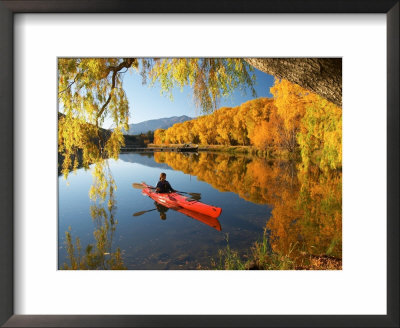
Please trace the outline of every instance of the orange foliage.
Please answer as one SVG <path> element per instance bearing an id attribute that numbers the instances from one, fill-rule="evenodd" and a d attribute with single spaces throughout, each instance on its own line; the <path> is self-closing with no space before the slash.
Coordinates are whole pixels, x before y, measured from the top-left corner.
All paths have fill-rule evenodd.
<path id="1" fill-rule="evenodd" d="M 342 197 L 341 193 L 342 179 L 340 172 L 324 172 L 313 166 L 305 171 L 300 164 L 298 168 L 294 163 L 277 161 L 272 162 L 265 159 L 205 153 L 188 155 L 172 152 L 168 153 L 162 152 L 154 154 L 156 162 L 166 163 L 174 169 L 196 176 L 199 180 L 207 182 L 220 191 L 228 191 L 237 193 L 242 198 L 257 204 L 269 204 L 272 208 L 272 215 L 267 222 L 266 227 L 270 235 L 270 243 L 272 250 L 286 255 L 295 245 L 296 252 L 318 256 L 328 255 L 341 259 L 342 245 Z"/>
<path id="2" fill-rule="evenodd" d="M 237 107 L 232 108 L 228 107 L 223 107 L 217 110 L 212 114 L 199 117 L 193 120 L 175 124 L 163 133 L 164 138 L 157 138 L 161 132 L 155 132 L 155 144 L 163 140 L 163 143 L 199 143 L 205 145 L 211 145 L 215 144 L 224 145 L 250 145 L 249 135 L 249 131 L 252 131 L 257 123 L 268 118 L 270 114 L 273 103 L 273 99 L 263 98 L 259 98 L 247 102 Z"/>
<path id="3" fill-rule="evenodd" d="M 342 155 L 342 113 L 341 108 L 302 88 L 285 80 L 276 79 L 271 91 L 275 98 L 260 98 L 248 101 L 234 108 L 224 107 L 217 110 L 212 114 L 199 117 L 193 120 L 182 123 L 178 123 L 168 129 L 155 132 L 155 144 L 198 143 L 204 145 L 242 145 L 247 146 L 251 145 L 258 149 L 265 151 L 283 150 L 290 152 L 298 151 L 302 156 L 303 162 L 306 167 L 312 162 L 325 169 L 336 169 L 341 167 Z"/>

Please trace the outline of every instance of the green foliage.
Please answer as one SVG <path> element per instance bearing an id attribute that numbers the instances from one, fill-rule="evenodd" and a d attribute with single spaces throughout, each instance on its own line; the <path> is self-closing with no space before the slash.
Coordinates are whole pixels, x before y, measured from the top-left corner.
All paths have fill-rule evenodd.
<path id="1" fill-rule="evenodd" d="M 105 252 L 105 246 L 98 242 L 96 249 L 92 244 L 88 244 L 83 255 L 79 238 L 76 238 L 75 245 L 72 241 L 72 237 L 70 231 L 65 232 L 66 240 L 65 244 L 67 248 L 68 255 L 70 263 L 64 263 L 62 270 L 104 270 L 108 269 L 115 270 L 125 270 L 126 268 L 123 262 L 121 252 L 118 247 L 114 253 Z"/>
<path id="2" fill-rule="evenodd" d="M 234 90 L 238 88 L 245 92 L 246 88 L 250 88 L 253 96 L 255 97 L 255 90 L 253 86 L 255 81 L 255 74 L 250 74 L 254 69 L 240 58 L 174 58 L 172 59 L 164 59 L 144 60 L 142 75 L 148 77 L 152 85 L 159 81 L 161 86 L 161 92 L 168 95 L 172 100 L 172 91 L 175 86 L 179 86 L 182 90 L 184 86 L 190 86 L 193 91 L 193 97 L 196 105 L 205 112 L 208 113 L 217 108 L 220 98 L 229 96 Z"/>
<path id="3" fill-rule="evenodd" d="M 82 155 L 83 166 L 87 168 L 89 164 L 95 163 L 105 157 L 117 158 L 124 141 L 121 130 L 128 130 L 128 101 L 122 86 L 121 69 L 137 68 L 138 63 L 137 59 L 123 58 L 114 58 L 109 59 L 101 58 L 60 58 L 58 62 L 59 83 L 58 88 L 58 96 L 60 109 L 64 114 L 59 121 L 58 139 L 59 151 L 64 158 L 62 170 L 66 178 L 70 169 L 75 170 L 78 164 L 71 161 L 78 158 L 79 151 Z M 107 137 L 100 131 L 106 117 L 111 117 L 114 124 L 114 129 Z"/>
<path id="4" fill-rule="evenodd" d="M 305 167 L 301 166 L 298 175 L 301 185 L 297 202 L 297 207 L 302 211 L 302 218 L 301 223 L 307 233 L 303 237 L 304 241 L 311 240 L 306 244 L 314 246 L 305 249 L 308 253 L 316 255 L 329 255 L 338 258 L 342 258 L 342 173 L 336 170 L 321 170 L 315 166 Z"/>
<path id="5" fill-rule="evenodd" d="M 142 133 L 138 135 L 124 135 L 124 142 L 126 147 L 132 146 L 139 147 L 145 147 L 154 142 L 154 132 L 150 131 L 149 130 L 146 134 Z"/>
<path id="6" fill-rule="evenodd" d="M 342 109 L 339 107 L 321 98 L 316 102 L 311 103 L 306 106 L 306 112 L 302 120 L 302 129 L 298 136 L 298 141 L 301 147 L 302 158 L 305 166 L 308 166 L 315 153 L 319 155 L 313 159 L 323 171 L 324 170 L 341 168 L 342 164 Z"/>
<path id="7" fill-rule="evenodd" d="M 224 250 L 220 249 L 218 253 L 218 258 L 217 263 L 213 258 L 211 262 L 213 267 L 220 270 L 242 270 L 246 269 L 246 263 L 242 261 L 242 260 L 238 252 L 231 249 L 229 243 L 229 234 L 225 234 L 225 239 L 227 244 L 225 249 Z"/>
<path id="8" fill-rule="evenodd" d="M 226 237 L 227 244 L 225 249 L 219 249 L 217 262 L 213 258 L 211 261 L 211 267 L 220 270 L 291 270 L 295 269 L 295 264 L 291 256 L 292 253 L 295 246 L 292 247 L 287 254 L 283 254 L 272 252 L 268 244 L 268 239 L 266 231 L 264 231 L 262 241 L 255 242 L 251 250 L 251 253 L 246 255 L 240 256 L 238 252 L 230 248 L 228 237 Z"/>
<path id="9" fill-rule="evenodd" d="M 211 268 L 219 270 L 340 270 L 342 267 L 341 260 L 324 256 L 314 256 L 298 251 L 299 247 L 298 243 L 291 244 L 287 252 L 281 251 L 274 251 L 270 248 L 266 231 L 264 232 L 262 241 L 258 241 L 254 243 L 250 254 L 239 256 L 238 252 L 231 249 L 227 239 L 227 245 L 225 249 L 220 249 L 217 261 L 211 258 Z"/>
<path id="10" fill-rule="evenodd" d="M 98 127 L 102 125 L 106 116 L 109 115 L 113 120 L 117 128 L 127 127 L 128 102 L 124 91 L 122 87 L 122 77 L 120 73 L 121 69 L 137 68 L 139 62 L 135 59 L 127 58 L 60 58 L 58 62 L 59 82 L 59 91 L 58 95 L 62 111 L 69 117 L 73 117 L 81 121 L 93 124 Z"/>

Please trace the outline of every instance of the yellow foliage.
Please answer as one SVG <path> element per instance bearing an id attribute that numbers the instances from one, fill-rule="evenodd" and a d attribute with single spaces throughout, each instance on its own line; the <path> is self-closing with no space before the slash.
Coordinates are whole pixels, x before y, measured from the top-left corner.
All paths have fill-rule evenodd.
<path id="1" fill-rule="evenodd" d="M 271 248 L 278 253 L 286 254 L 293 249 L 293 245 L 297 245 L 294 252 L 303 252 L 316 256 L 327 255 L 341 258 L 342 246 L 342 174 L 338 171 L 323 172 L 317 166 L 310 166 L 307 170 L 300 163 L 297 168 L 294 163 L 277 161 L 271 162 L 265 159 L 236 156 L 232 157 L 226 154 L 218 154 L 202 153 L 187 156 L 183 153 L 167 152 L 154 153 L 155 162 L 166 163 L 175 170 L 179 170 L 197 177 L 200 181 L 204 181 L 221 191 L 234 192 L 244 199 L 259 204 L 268 204 L 273 208 L 265 229 L 269 231 Z"/>
<path id="2" fill-rule="evenodd" d="M 117 158 L 119 150 L 123 144 L 122 130 L 128 130 L 129 108 L 128 101 L 123 86 L 123 77 L 125 72 L 129 70 L 140 70 L 145 83 L 148 79 L 152 85 L 159 81 L 163 92 L 172 95 L 173 86 L 183 87 L 188 86 L 192 87 L 195 102 L 206 112 L 215 109 L 220 98 L 228 96 L 237 88 L 244 89 L 248 87 L 255 94 L 253 87 L 255 76 L 251 73 L 254 69 L 240 58 L 227 59 L 219 58 L 180 58 L 164 59 L 146 58 L 141 59 L 131 58 L 59 58 L 58 63 L 58 96 L 60 111 L 65 115 L 59 126 L 59 152 L 64 159 L 63 164 L 63 172 L 66 177 L 70 169 L 77 169 L 79 161 L 85 167 L 105 157 Z M 185 124 L 182 130 L 176 130 L 177 134 L 168 134 L 163 138 L 165 143 L 190 142 L 186 135 L 190 135 Z M 107 117 L 112 119 L 114 129 L 108 133 L 100 129 Z M 214 142 L 214 138 L 202 138 L 210 143 Z"/>

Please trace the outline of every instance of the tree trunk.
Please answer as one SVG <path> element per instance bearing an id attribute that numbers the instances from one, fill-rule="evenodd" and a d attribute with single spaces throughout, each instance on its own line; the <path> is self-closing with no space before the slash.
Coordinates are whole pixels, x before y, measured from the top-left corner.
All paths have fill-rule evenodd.
<path id="1" fill-rule="evenodd" d="M 317 94 L 340 107 L 342 107 L 342 58 L 245 58 L 248 63 L 261 71 L 281 79 L 285 79 Z"/>

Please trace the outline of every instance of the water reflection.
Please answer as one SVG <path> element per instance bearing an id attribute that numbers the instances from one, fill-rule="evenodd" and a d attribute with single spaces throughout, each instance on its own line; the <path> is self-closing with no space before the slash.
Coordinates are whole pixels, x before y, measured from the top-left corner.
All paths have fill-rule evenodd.
<path id="1" fill-rule="evenodd" d="M 250 231 L 256 231 L 258 222 L 262 221 L 266 231 L 268 249 L 277 254 L 290 254 L 295 267 L 301 267 L 305 258 L 320 257 L 342 258 L 342 175 L 340 171 L 322 171 L 315 167 L 304 168 L 298 163 L 245 156 L 236 156 L 218 153 L 202 153 L 187 155 L 174 152 L 154 153 L 153 159 L 157 169 L 167 166 L 176 171 L 181 171 L 207 183 L 220 192 L 216 196 L 222 200 L 231 198 L 223 196 L 227 193 L 235 193 L 248 202 L 239 210 L 227 211 L 236 204 L 221 202 L 224 211 L 230 215 L 221 220 L 225 227 L 234 220 L 239 228 L 231 233 L 232 239 L 247 241 L 249 252 L 251 244 L 257 241 Z M 71 230 L 66 231 L 66 247 L 69 261 L 63 265 L 64 269 L 124 269 L 126 265 L 123 257 L 130 257 L 130 261 L 141 261 L 127 267 L 144 268 L 156 268 L 155 264 L 147 259 L 157 259 L 158 245 L 146 236 L 141 237 L 141 244 L 135 244 L 136 240 L 130 238 L 134 231 L 127 233 L 129 243 L 122 246 L 123 252 L 116 246 L 121 246 L 121 237 L 115 240 L 118 223 L 116 218 L 121 212 L 117 211 L 116 192 L 116 183 L 106 160 L 93 165 L 93 181 L 89 193 L 94 242 L 82 248 L 78 237 L 74 241 Z M 155 202 L 140 212 L 135 212 L 133 202 L 125 204 L 129 217 L 135 216 L 148 231 L 155 229 L 154 235 L 162 239 L 165 245 L 169 244 L 169 251 L 163 250 L 171 262 L 182 256 L 183 248 L 189 254 L 187 247 L 191 237 L 204 225 L 213 227 L 207 230 L 208 245 L 212 245 L 212 238 L 219 241 L 214 246 L 216 250 L 223 247 L 224 235 L 217 233 L 222 230 L 219 220 L 178 207 L 167 207 Z M 178 240 L 184 233 L 175 235 L 166 227 L 170 226 L 177 231 L 184 222 L 175 215 L 178 212 L 203 224 L 190 226 L 188 241 Z M 179 262 L 179 267 L 168 266 L 164 268 L 184 268 L 189 262 L 193 267 L 202 256 L 201 265 L 204 269 L 209 256 L 204 249 L 202 254 L 186 256 L 184 262 Z M 265 208 L 265 215 L 255 214 L 250 209 L 252 204 L 267 204 L 272 208 L 271 217 Z M 142 215 L 148 212 L 157 212 L 156 222 L 151 221 L 154 215 Z M 193 249 L 201 249 L 203 245 L 193 244 Z M 202 193 L 206 201 L 210 199 L 208 193 Z M 205 243 L 205 234 L 198 241 Z M 240 250 L 241 257 L 247 250 Z M 161 224 L 160 220 L 165 221 L 167 225 Z M 125 180 L 117 180 L 121 184 Z M 174 239 L 177 245 L 171 243 Z M 158 221 L 162 227 L 157 226 Z"/>
<path id="2" fill-rule="evenodd" d="M 71 270 L 104 270 L 108 269 L 119 270 L 126 269 L 123 262 L 121 252 L 118 247 L 114 252 L 112 248 L 114 234 L 117 224 L 117 220 L 115 219 L 116 205 L 115 195 L 116 185 L 106 160 L 102 160 L 95 164 L 93 171 L 93 182 L 89 192 L 89 196 L 92 202 L 90 209 L 90 215 L 93 221 L 95 228 L 93 233 L 95 244 L 88 244 L 85 248 L 84 254 L 82 254 L 82 249 L 80 239 L 76 237 L 75 245 L 73 241 L 70 228 L 66 233 L 66 244 L 69 261 L 69 263 L 64 263 L 63 269 Z"/>
<path id="3" fill-rule="evenodd" d="M 154 153 L 155 162 L 164 163 L 176 170 L 180 170 L 210 184 L 215 188 L 223 192 L 234 192 L 244 199 L 259 204 L 268 204 L 272 206 L 272 215 L 266 226 L 270 240 L 271 250 L 282 253 L 292 253 L 300 258 L 304 255 L 317 256 L 330 256 L 341 259 L 342 255 L 342 175 L 341 171 L 322 171 L 317 167 L 310 166 L 307 170 L 300 164 L 292 162 L 278 161 L 271 161 L 266 159 L 246 156 L 232 156 L 227 154 L 199 153 L 189 157 L 178 153 Z"/>
<path id="4" fill-rule="evenodd" d="M 166 217 L 166 212 L 170 209 L 167 207 L 162 205 L 157 203 L 158 202 L 154 202 L 154 204 L 156 207 L 156 208 L 160 215 L 160 219 L 165 220 L 166 220 L 167 216 Z"/>
<path id="5" fill-rule="evenodd" d="M 184 214 L 184 215 L 199 221 L 221 232 L 221 225 L 218 219 L 187 209 L 177 206 L 167 205 L 165 206 L 154 201 L 155 208 L 150 210 L 137 212 L 132 215 L 135 216 L 139 216 L 151 211 L 155 210 L 159 211 L 160 219 L 165 221 L 167 218 L 167 214 L 168 210 L 172 209 L 174 211 Z"/>

